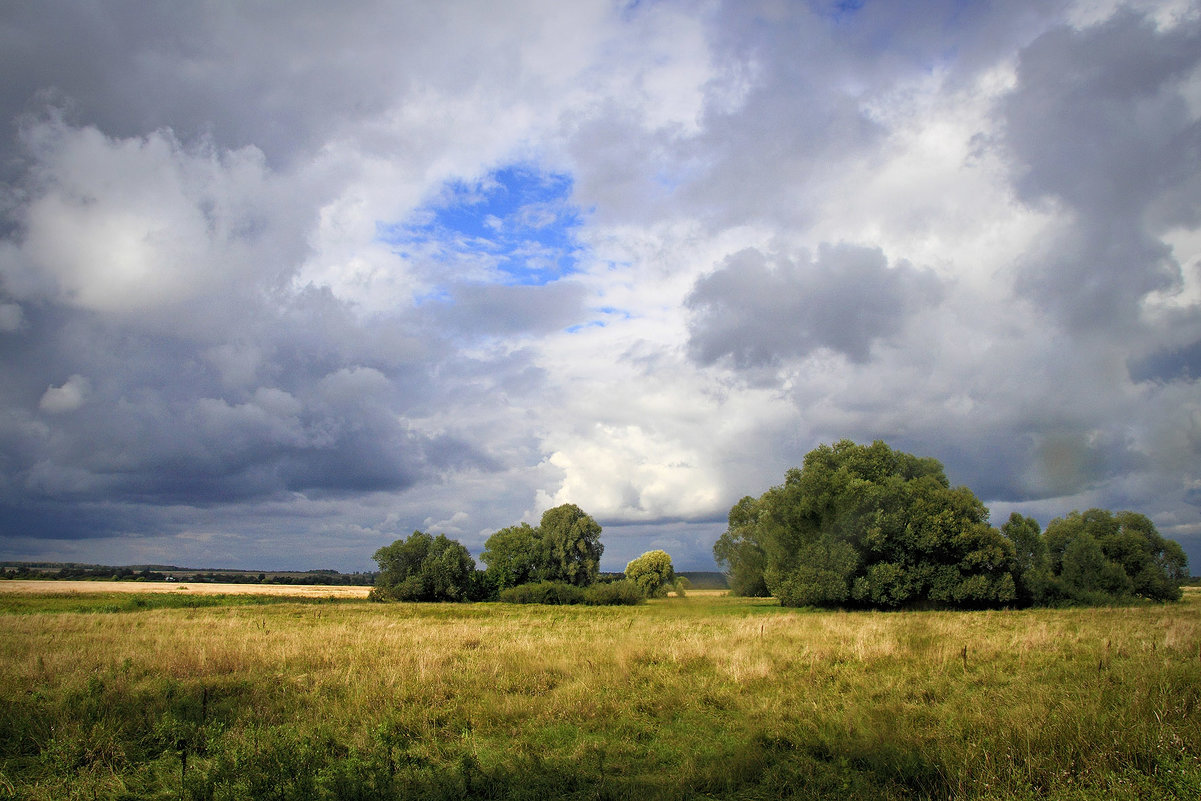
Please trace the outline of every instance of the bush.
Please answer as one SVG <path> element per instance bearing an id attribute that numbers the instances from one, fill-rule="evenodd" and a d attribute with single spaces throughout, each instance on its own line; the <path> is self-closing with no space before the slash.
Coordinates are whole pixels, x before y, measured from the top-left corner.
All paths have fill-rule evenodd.
<path id="1" fill-rule="evenodd" d="M 476 584 L 474 561 L 465 547 L 441 534 L 436 537 L 416 530 L 410 537 L 379 549 L 373 557 L 380 567 L 370 599 L 374 601 L 461 601 L 469 599 Z"/>
<path id="2" fill-rule="evenodd" d="M 636 605 L 645 602 L 646 597 L 641 587 L 634 581 L 627 579 L 623 579 L 614 582 L 594 585 L 588 588 L 585 592 L 584 603 L 591 605 Z"/>
<path id="3" fill-rule="evenodd" d="M 609 583 L 595 584 L 585 589 L 564 582 L 546 581 L 525 584 L 501 590 L 499 594 L 499 601 L 507 603 L 527 603 L 551 605 L 572 605 L 576 604 L 599 605 L 634 605 L 645 602 L 645 596 L 636 583 L 625 579 Z"/>
<path id="4" fill-rule="evenodd" d="M 534 583 L 528 583 L 501 590 L 499 594 L 499 600 L 506 603 L 531 603 L 553 605 L 579 604 L 584 602 L 585 593 L 583 589 L 564 582 L 554 581 L 543 581 Z"/>

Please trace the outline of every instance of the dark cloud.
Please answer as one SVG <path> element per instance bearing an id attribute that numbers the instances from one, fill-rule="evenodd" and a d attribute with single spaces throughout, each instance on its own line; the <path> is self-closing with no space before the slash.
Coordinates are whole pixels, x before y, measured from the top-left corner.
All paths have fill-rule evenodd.
<path id="1" fill-rule="evenodd" d="M 35 518 L 49 537 L 54 527 L 77 533 L 98 508 L 118 510 L 88 529 L 96 536 L 141 518 L 135 507 L 240 505 L 302 493 L 314 497 L 403 490 L 449 470 L 497 470 L 497 461 L 452 432 L 422 433 L 407 425 L 404 416 L 429 405 L 430 365 L 378 346 L 408 336 L 343 319 L 332 299 L 303 293 L 284 311 L 264 305 L 242 331 L 230 331 L 228 346 L 140 331 L 93 316 L 35 307 L 24 332 L 0 336 L 0 355 L 13 379 L 0 390 L 5 410 L 0 425 L 0 535 L 16 536 Z"/>
<path id="2" fill-rule="evenodd" d="M 746 250 L 727 258 L 718 270 L 698 280 L 685 304 L 693 313 L 688 344 L 693 358 L 703 365 L 727 359 L 740 369 L 765 367 L 824 348 L 843 354 L 854 363 L 869 361 L 873 343 L 896 333 L 913 314 L 940 301 L 943 289 L 935 275 L 902 262 L 890 267 L 880 249 L 848 245 L 823 246 L 814 260 L 807 255 L 769 257 L 756 250 Z"/>
<path id="3" fill-rule="evenodd" d="M 273 6 L 174 5 L 148 6 L 131 2 L 74 3 L 49 0 L 41 4 L 8 6 L 0 20 L 0 70 L 7 76 L 0 89 L 0 112 L 7 121 L 23 113 L 38 113 L 46 100 L 67 106 L 71 117 L 95 124 L 112 136 L 128 137 L 168 127 L 185 141 L 210 136 L 220 146 L 235 149 L 254 144 L 277 166 L 320 147 L 352 123 L 387 112 L 397 92 L 407 89 L 407 70 L 434 59 L 443 67 L 433 80 L 450 85 L 476 70 L 483 55 L 463 39 L 457 49 L 452 41 L 433 36 L 443 23 L 437 15 L 400 13 L 394 5 L 363 1 L 334 11 L 320 3 L 298 2 L 283 13 Z M 5 162 L 15 154 L 10 140 L 3 153 Z"/>
<path id="4" fill-rule="evenodd" d="M 1201 125 L 1184 96 L 1182 80 L 1201 64 L 1201 23 L 1193 21 L 1164 31 L 1132 12 L 1121 12 L 1104 24 L 1081 30 L 1061 26 L 1041 36 L 1020 54 L 1018 85 L 1002 105 L 1007 142 L 1015 158 L 1017 191 L 1030 203 L 1064 204 L 1069 213 L 1064 224 L 1052 231 L 1043 247 L 1030 254 L 1018 278 L 1017 288 L 1071 329 L 1093 330 L 1137 325 L 1140 301 L 1151 292 L 1179 289 L 1180 268 L 1161 236 L 1170 225 L 1196 226 L 1201 220 Z"/>
<path id="5" fill-rule="evenodd" d="M 1163 348 L 1145 356 L 1130 358 L 1127 363 L 1131 379 L 1137 382 L 1194 381 L 1201 378 L 1201 340 L 1179 348 Z"/>

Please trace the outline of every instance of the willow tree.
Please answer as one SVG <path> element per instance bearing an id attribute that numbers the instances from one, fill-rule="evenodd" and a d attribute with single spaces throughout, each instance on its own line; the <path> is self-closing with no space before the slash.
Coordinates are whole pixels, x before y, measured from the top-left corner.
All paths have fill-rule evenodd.
<path id="1" fill-rule="evenodd" d="M 805 456 L 802 468 L 788 470 L 783 484 L 770 489 L 757 499 L 745 498 L 731 510 L 730 526 L 715 546 L 715 558 L 729 570 L 732 587 L 755 589 L 759 582 L 785 605 L 897 607 L 927 604 L 956 607 L 992 606 L 1014 601 L 1015 587 L 1011 572 L 1014 545 L 988 523 L 988 510 L 968 488 L 951 486 L 939 461 L 892 450 L 882 441 L 863 446 L 845 439 L 832 446 L 822 445 Z"/>

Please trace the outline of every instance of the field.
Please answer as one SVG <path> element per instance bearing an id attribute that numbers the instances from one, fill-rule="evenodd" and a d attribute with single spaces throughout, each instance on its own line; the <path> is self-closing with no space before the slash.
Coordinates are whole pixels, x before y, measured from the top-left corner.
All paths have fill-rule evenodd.
<path id="1" fill-rule="evenodd" d="M 59 595 L 107 593 L 167 593 L 179 595 L 246 595 L 280 597 L 366 599 L 371 588 L 367 586 L 327 585 L 287 585 L 253 584 L 201 583 L 183 581 L 173 582 L 101 581 L 79 580 L 20 580 L 0 583 L 0 594 L 41 595 Z"/>
<path id="2" fill-rule="evenodd" d="M 398 798 L 897 798 L 1201 798 L 1201 592 L 1189 589 L 1182 604 L 1092 609 L 973 612 L 831 613 L 782 609 L 772 601 L 698 592 L 637 607 L 373 604 L 320 588 L 312 597 L 241 594 L 220 586 L 118 595 L 95 583 L 71 593 L 56 582 L 36 594 L 12 581 L 0 583 L 0 795 L 34 799 L 196 798 L 339 799 Z"/>

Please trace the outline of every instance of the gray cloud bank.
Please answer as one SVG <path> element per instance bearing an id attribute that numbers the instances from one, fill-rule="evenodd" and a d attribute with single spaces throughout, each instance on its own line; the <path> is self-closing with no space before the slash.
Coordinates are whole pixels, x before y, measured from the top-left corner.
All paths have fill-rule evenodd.
<path id="1" fill-rule="evenodd" d="M 680 567 L 706 568 L 726 510 L 743 494 L 759 494 L 819 443 L 850 436 L 936 457 L 1004 517 L 1013 509 L 1048 519 L 1090 505 L 1142 510 L 1201 562 L 1201 8 L 1190 2 L 961 4 L 792 4 L 592 3 L 297 4 L 153 5 L 113 2 L 14 4 L 0 12 L 0 115 L 0 558 L 366 569 L 374 549 L 416 528 L 447 532 L 478 552 L 489 532 L 570 500 L 606 523 L 606 570 L 656 546 L 670 550 Z M 511 215 L 531 222 L 501 270 L 496 250 L 445 226 L 408 245 L 389 235 L 430 216 L 453 187 L 496 186 L 493 176 L 512 168 L 570 179 Z M 571 270 L 545 270 L 547 256 L 570 246 Z M 550 207 L 575 214 L 571 229 L 554 229 Z"/>

